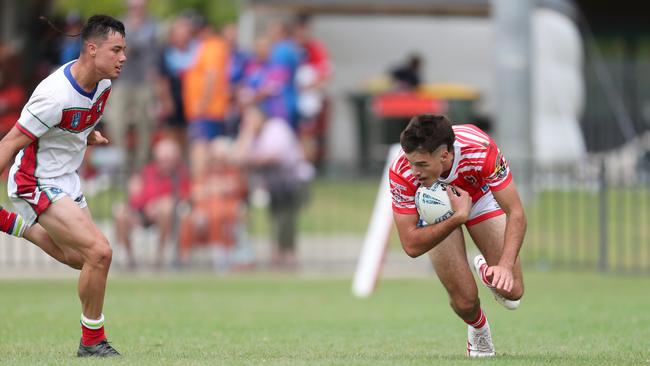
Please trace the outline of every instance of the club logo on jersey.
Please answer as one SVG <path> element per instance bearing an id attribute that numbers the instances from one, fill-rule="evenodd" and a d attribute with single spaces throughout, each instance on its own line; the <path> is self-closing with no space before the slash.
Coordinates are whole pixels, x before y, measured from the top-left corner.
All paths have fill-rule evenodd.
<path id="1" fill-rule="evenodd" d="M 46 188 L 47 193 L 51 195 L 51 196 L 55 196 L 59 194 L 63 193 L 62 189 L 61 189 L 57 187 L 49 187 L 51 188 Z"/>
<path id="2" fill-rule="evenodd" d="M 106 100 L 110 92 L 110 88 L 108 88 L 100 95 L 95 103 L 88 108 L 82 106 L 64 109 L 62 114 L 61 123 L 57 125 L 57 127 L 68 132 L 77 133 L 84 131 L 93 126 L 99 120 L 106 105 Z"/>
<path id="3" fill-rule="evenodd" d="M 71 125 L 71 126 L 74 130 L 75 127 L 76 129 L 79 124 L 81 117 L 81 112 L 75 112 L 72 118 Z"/>
<path id="4" fill-rule="evenodd" d="M 476 187 L 478 186 L 478 182 L 476 178 L 477 177 L 475 177 L 471 175 L 467 175 L 463 177 L 465 180 L 473 186 Z"/>
<path id="5" fill-rule="evenodd" d="M 505 178 L 507 176 L 508 170 L 507 164 L 505 158 L 501 152 L 499 152 L 496 159 L 495 160 L 495 169 L 493 175 L 497 177 L 495 178 L 501 179 Z"/>

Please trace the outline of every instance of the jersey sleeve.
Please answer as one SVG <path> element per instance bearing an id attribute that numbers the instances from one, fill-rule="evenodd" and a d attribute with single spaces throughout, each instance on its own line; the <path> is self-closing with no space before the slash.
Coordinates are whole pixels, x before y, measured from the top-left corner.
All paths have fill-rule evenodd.
<path id="1" fill-rule="evenodd" d="M 482 169 L 485 181 L 492 191 L 497 191 L 506 187 L 512 181 L 512 175 L 507 160 L 493 141 L 491 141 L 489 146 L 485 164 Z"/>
<path id="2" fill-rule="evenodd" d="M 415 203 L 415 197 L 416 189 L 414 185 L 392 170 L 389 170 L 389 181 L 392 200 L 392 206 L 393 212 L 404 214 L 418 214 Z"/>
<path id="3" fill-rule="evenodd" d="M 53 127 L 60 123 L 62 116 L 62 110 L 59 101 L 55 98 L 47 93 L 40 92 L 36 90 L 23 109 L 20 117 L 16 125 L 19 130 L 34 140 L 38 139 Z"/>

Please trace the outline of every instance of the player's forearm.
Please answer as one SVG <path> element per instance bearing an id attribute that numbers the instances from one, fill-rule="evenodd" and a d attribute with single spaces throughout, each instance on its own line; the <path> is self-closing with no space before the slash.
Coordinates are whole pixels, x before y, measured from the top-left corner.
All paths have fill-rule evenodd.
<path id="1" fill-rule="evenodd" d="M 5 170 L 9 165 L 10 162 L 15 153 L 15 151 L 2 141 L 0 141 L 0 173 L 5 171 Z"/>
<path id="2" fill-rule="evenodd" d="M 405 238 L 400 238 L 404 250 L 410 257 L 415 258 L 431 250 L 451 234 L 451 232 L 464 223 L 463 219 L 458 215 L 454 215 L 448 219 L 437 224 L 430 225 L 419 228 L 416 228 L 410 231 Z"/>
<path id="3" fill-rule="evenodd" d="M 0 173 L 7 169 L 11 161 L 15 155 L 18 151 L 33 141 L 26 135 L 15 127 L 13 127 L 1 141 L 0 139 Z"/>
<path id="4" fill-rule="evenodd" d="M 516 261 L 519 252 L 522 245 L 526 230 L 527 222 L 525 215 L 523 211 L 518 211 L 516 212 L 512 212 L 507 215 L 504 246 L 502 255 L 499 261 L 499 265 L 507 266 L 508 268 L 512 268 Z"/>

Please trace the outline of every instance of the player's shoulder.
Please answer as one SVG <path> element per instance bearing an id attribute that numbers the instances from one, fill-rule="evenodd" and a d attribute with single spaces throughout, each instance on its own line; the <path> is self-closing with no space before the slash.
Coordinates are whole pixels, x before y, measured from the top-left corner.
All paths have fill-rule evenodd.
<path id="1" fill-rule="evenodd" d="M 400 149 L 398 153 L 395 157 L 390 166 L 389 170 L 394 173 L 400 175 L 402 174 L 405 169 L 406 168 L 410 168 L 405 153 L 403 149 Z"/>
<path id="2" fill-rule="evenodd" d="M 456 139 L 460 146 L 468 148 L 477 149 L 483 148 L 486 149 L 492 144 L 492 140 L 490 136 L 482 130 L 474 125 L 468 124 L 463 124 L 461 125 L 456 125 L 452 126 Z"/>
<path id="3" fill-rule="evenodd" d="M 401 148 L 399 152 L 394 159 L 389 168 L 389 178 L 393 181 L 396 179 L 400 180 L 409 185 L 414 187 L 418 185 L 418 184 L 413 174 L 406 156 L 404 151 Z"/>
<path id="4" fill-rule="evenodd" d="M 75 61 L 72 61 L 61 66 L 40 82 L 35 89 L 32 95 L 34 97 L 45 97 L 49 98 L 53 101 L 63 102 L 69 95 L 71 86 L 65 75 L 65 68 Z"/>
<path id="5" fill-rule="evenodd" d="M 51 94 L 54 98 L 61 93 L 57 93 L 57 89 L 59 89 L 64 86 L 63 81 L 65 81 L 65 78 L 63 70 L 66 65 L 63 65 L 51 73 L 38 84 L 34 91 L 34 94 L 39 93 L 44 93 Z"/>

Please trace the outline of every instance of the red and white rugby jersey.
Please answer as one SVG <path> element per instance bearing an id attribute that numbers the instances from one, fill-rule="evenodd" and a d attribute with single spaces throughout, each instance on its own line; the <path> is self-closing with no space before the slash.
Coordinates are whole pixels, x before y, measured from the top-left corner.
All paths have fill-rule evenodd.
<path id="1" fill-rule="evenodd" d="M 26 104 L 16 125 L 18 129 L 31 138 L 33 142 L 19 152 L 11 169 L 11 174 L 19 174 L 39 178 L 51 178 L 74 172 L 80 167 L 87 145 L 87 137 L 97 122 L 101 119 L 111 88 L 111 82 L 107 79 L 101 80 L 93 91 L 89 93 L 83 90 L 71 74 L 70 69 L 76 60 L 62 66 L 42 81 L 37 87 Z"/>
<path id="2" fill-rule="evenodd" d="M 485 132 L 472 125 L 456 125 L 452 127 L 456 136 L 454 144 L 454 160 L 449 175 L 445 178 L 440 177 L 439 181 L 457 186 L 467 191 L 474 202 L 490 191 L 497 191 L 506 187 L 513 179 L 507 162 L 495 143 Z M 389 171 L 389 179 L 393 211 L 406 214 L 417 214 L 415 203 L 415 194 L 420 183 L 413 175 L 402 149 L 393 163 Z"/>

